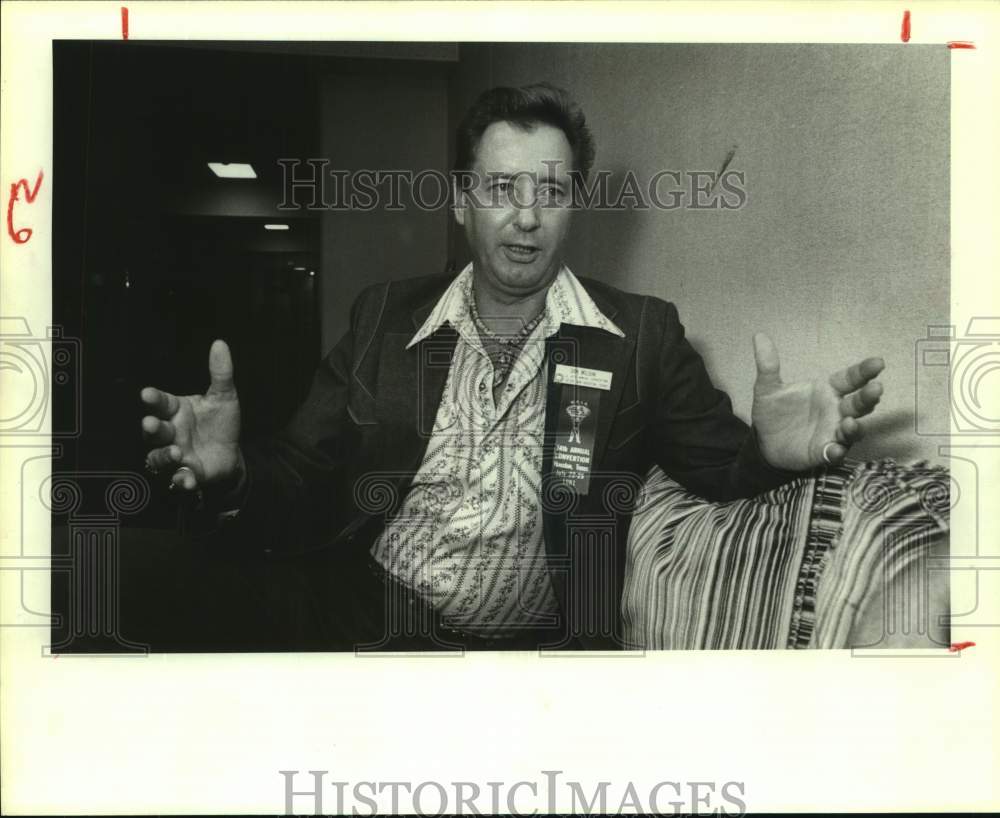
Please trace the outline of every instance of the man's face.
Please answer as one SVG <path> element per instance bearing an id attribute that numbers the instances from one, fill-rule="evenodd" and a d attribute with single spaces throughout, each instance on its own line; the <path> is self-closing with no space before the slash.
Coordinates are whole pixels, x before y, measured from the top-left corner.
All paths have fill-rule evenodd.
<path id="1" fill-rule="evenodd" d="M 476 180 L 473 186 L 459 196 L 455 219 L 464 227 L 473 256 L 476 283 L 504 302 L 547 288 L 558 272 L 570 224 L 572 150 L 563 132 L 555 127 L 538 123 L 528 131 L 506 122 L 496 122 L 486 129 L 479 144 L 472 170 Z"/>

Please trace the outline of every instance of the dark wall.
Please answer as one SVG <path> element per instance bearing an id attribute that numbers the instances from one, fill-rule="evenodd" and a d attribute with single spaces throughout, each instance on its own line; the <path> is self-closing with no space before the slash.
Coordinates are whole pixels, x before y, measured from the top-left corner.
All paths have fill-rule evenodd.
<path id="1" fill-rule="evenodd" d="M 208 383 L 207 354 L 213 338 L 226 338 L 233 351 L 247 434 L 264 433 L 283 423 L 304 393 L 318 356 L 319 314 L 310 270 L 318 265 L 319 233 L 316 215 L 296 218 L 289 233 L 269 234 L 262 226 L 276 210 L 280 188 L 275 156 L 309 154 L 317 148 L 316 88 L 307 60 L 285 55 L 252 55 L 126 44 L 61 42 L 54 49 L 54 158 L 53 321 L 82 342 L 82 435 L 68 446 L 62 468 L 74 470 L 142 470 L 145 452 L 140 433 L 139 389 L 150 384 L 181 394 L 204 391 Z M 229 182 L 214 177 L 207 161 L 250 161 L 261 174 L 257 180 Z M 166 522 L 173 512 L 155 496 L 145 522 Z"/>

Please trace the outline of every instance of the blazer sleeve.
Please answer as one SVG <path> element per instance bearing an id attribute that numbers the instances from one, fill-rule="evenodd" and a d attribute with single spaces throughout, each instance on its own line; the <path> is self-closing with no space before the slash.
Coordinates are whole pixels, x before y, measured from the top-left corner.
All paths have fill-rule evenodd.
<path id="1" fill-rule="evenodd" d="M 688 341 L 674 304 L 658 300 L 662 315 L 655 409 L 651 437 L 654 447 L 653 458 L 664 472 L 693 492 L 711 501 L 721 501 L 754 496 L 802 475 L 772 467 L 760 452 L 755 431 L 733 413 L 730 399 L 726 393 L 715 388 L 700 356 Z"/>

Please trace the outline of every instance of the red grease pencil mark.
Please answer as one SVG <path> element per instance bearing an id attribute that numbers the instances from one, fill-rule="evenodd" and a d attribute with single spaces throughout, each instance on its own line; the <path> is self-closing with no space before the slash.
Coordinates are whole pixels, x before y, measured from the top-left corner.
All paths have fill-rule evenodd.
<path id="1" fill-rule="evenodd" d="M 129 12 L 127 7 L 121 7 L 121 16 L 122 36 L 123 40 L 128 40 Z"/>
<path id="2" fill-rule="evenodd" d="M 901 34 L 901 38 L 904 43 L 909 42 L 911 29 L 911 16 L 909 10 L 904 10 L 903 16 Z"/>
<path id="3" fill-rule="evenodd" d="M 976 49 L 974 43 L 967 41 L 948 41 L 947 45 L 949 49 Z"/>
<path id="4" fill-rule="evenodd" d="M 8 234 L 16 244 L 24 244 L 31 238 L 33 231 L 29 228 L 24 228 L 15 231 L 13 223 L 14 203 L 19 200 L 19 191 L 23 188 L 26 203 L 31 204 L 36 197 L 43 179 L 43 171 L 40 169 L 33 188 L 29 188 L 27 179 L 21 179 L 11 185 L 6 218 Z"/>
<path id="5" fill-rule="evenodd" d="M 976 643 L 971 641 L 966 641 L 962 642 L 954 643 L 949 647 L 949 652 L 959 652 L 966 648 L 971 647 L 976 645 Z"/>

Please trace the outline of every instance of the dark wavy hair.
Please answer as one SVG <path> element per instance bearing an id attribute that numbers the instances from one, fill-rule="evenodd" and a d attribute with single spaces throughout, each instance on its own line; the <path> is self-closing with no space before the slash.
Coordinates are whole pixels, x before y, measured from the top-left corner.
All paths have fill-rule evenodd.
<path id="1" fill-rule="evenodd" d="M 546 82 L 519 87 L 496 87 L 483 92 L 468 110 L 456 130 L 456 159 L 453 172 L 457 175 L 471 170 L 482 136 L 488 127 L 497 122 L 507 122 L 529 131 L 538 124 L 552 125 L 563 131 L 572 150 L 576 182 L 586 179 L 592 167 L 595 155 L 594 141 L 582 110 L 566 91 Z"/>

